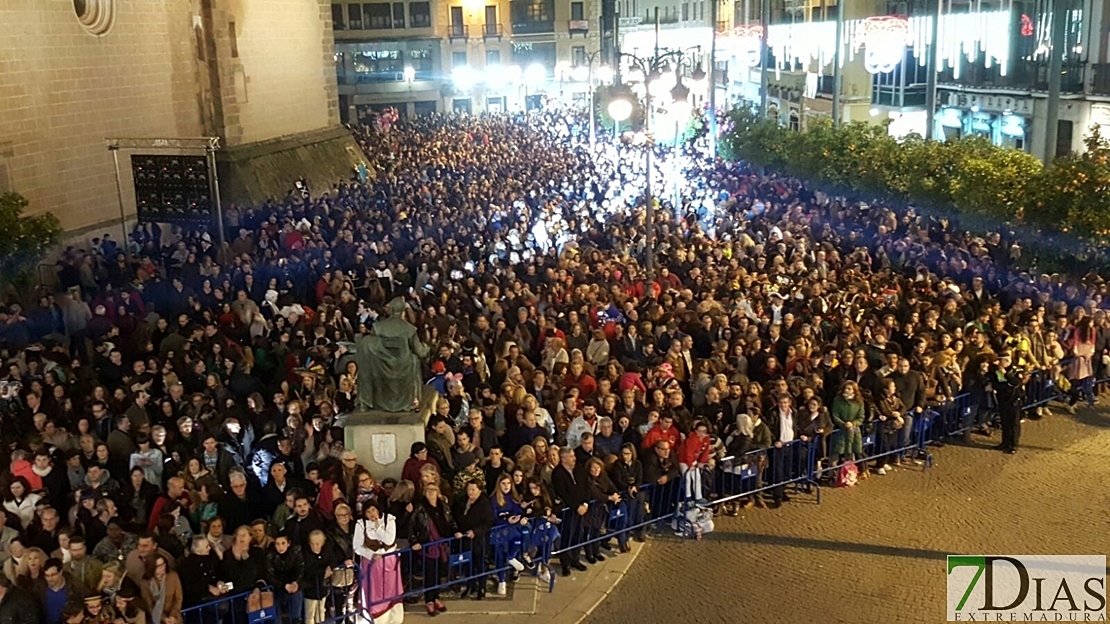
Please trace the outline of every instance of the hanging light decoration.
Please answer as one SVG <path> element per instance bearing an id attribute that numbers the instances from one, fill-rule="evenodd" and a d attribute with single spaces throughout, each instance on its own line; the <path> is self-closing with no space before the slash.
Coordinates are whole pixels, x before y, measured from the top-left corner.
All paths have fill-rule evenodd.
<path id="1" fill-rule="evenodd" d="M 939 45 L 934 47 L 937 58 L 937 72 L 950 68 L 958 79 L 963 63 L 981 63 L 988 68 L 998 64 L 1001 75 L 1006 75 L 1010 58 L 1010 34 L 1013 28 L 1011 11 L 982 11 L 967 13 L 948 13 L 943 15 L 938 26 Z M 908 17 L 887 16 L 845 21 L 840 60 L 843 66 L 845 59 L 854 60 L 857 53 L 863 50 L 865 68 L 872 73 L 891 72 L 904 58 L 908 47 L 921 66 L 926 66 L 931 40 L 932 15 Z M 783 70 L 793 70 L 799 65 L 808 70 L 815 61 L 817 75 L 828 73 L 836 54 L 836 21 L 773 24 L 769 27 L 767 43 L 776 60 L 776 74 Z M 759 61 L 759 39 L 757 35 L 752 41 L 754 65 Z M 728 39 L 735 42 L 736 34 Z"/>
<path id="2" fill-rule="evenodd" d="M 853 53 L 864 48 L 864 67 L 871 74 L 891 72 L 903 60 L 907 46 L 910 42 L 910 29 L 908 19 L 892 15 L 864 18 L 856 27 L 852 43 Z"/>
<path id="3" fill-rule="evenodd" d="M 721 51 L 736 56 L 749 67 L 757 67 L 760 62 L 760 53 L 763 30 L 762 26 L 755 25 L 753 26 L 738 26 L 718 37 L 718 42 L 722 47 Z"/>

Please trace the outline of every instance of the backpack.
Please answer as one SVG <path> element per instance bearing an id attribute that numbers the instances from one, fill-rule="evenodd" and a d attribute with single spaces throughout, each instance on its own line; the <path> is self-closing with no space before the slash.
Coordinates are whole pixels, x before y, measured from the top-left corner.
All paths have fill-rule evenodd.
<path id="1" fill-rule="evenodd" d="M 856 485 L 858 478 L 858 466 L 853 462 L 848 462 L 840 467 L 837 473 L 835 483 L 835 487 L 850 487 Z"/>

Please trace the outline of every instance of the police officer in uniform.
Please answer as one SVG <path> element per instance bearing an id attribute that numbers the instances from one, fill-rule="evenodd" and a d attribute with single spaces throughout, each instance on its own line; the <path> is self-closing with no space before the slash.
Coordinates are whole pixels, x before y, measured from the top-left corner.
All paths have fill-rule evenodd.
<path id="1" fill-rule="evenodd" d="M 1028 376 L 1011 367 L 1013 355 L 1012 350 L 1006 349 L 1001 352 L 989 377 L 991 390 L 995 393 L 1000 414 L 1002 434 L 1002 442 L 995 448 L 1010 454 L 1015 454 L 1020 436 L 1021 409 L 1024 398 L 1024 390 Z"/>

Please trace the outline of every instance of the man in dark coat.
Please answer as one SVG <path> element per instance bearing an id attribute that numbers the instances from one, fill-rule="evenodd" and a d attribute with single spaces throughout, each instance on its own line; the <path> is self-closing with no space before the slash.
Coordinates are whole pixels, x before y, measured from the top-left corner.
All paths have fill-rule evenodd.
<path id="1" fill-rule="evenodd" d="M 0 624 L 37 624 L 41 623 L 39 604 L 31 594 L 17 587 L 6 575 L 0 574 Z"/>
<path id="2" fill-rule="evenodd" d="M 581 571 L 587 571 L 586 566 L 580 562 L 581 548 L 578 544 L 582 541 L 584 536 L 582 518 L 588 510 L 589 493 L 586 480 L 581 470 L 577 470 L 574 449 L 564 448 L 560 452 L 560 464 L 551 472 L 552 490 L 562 510 L 560 514 L 563 519 L 562 534 L 569 547 L 565 547 L 560 556 L 563 576 L 570 576 L 572 568 Z"/>

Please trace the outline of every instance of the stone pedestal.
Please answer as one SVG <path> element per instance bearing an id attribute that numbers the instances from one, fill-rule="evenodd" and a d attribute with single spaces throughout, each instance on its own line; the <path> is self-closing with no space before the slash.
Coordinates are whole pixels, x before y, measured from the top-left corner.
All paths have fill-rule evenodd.
<path id="1" fill-rule="evenodd" d="M 358 457 L 359 463 L 371 471 L 376 481 L 380 483 L 385 478 L 401 479 L 404 462 L 408 459 L 411 444 L 424 441 L 424 421 L 419 412 L 394 413 L 374 411 L 352 413 L 345 425 L 345 448 L 354 450 Z"/>

